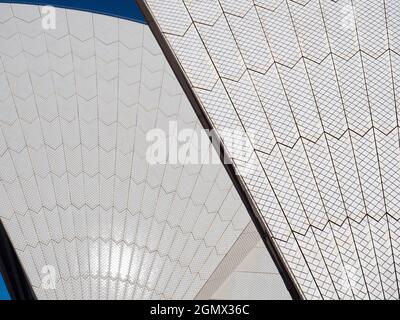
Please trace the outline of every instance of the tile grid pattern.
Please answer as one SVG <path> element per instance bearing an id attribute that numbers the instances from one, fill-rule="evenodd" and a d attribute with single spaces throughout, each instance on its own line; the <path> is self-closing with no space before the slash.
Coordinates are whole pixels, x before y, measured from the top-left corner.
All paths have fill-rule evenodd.
<path id="1" fill-rule="evenodd" d="M 399 199 L 399 161 L 400 153 L 398 112 L 400 53 L 400 8 L 395 0 L 303 0 L 181 0 L 177 6 L 160 0 L 145 0 L 212 122 L 222 138 L 227 129 L 236 128 L 237 135 L 246 135 L 251 146 L 243 156 L 238 147 L 225 141 L 226 148 L 243 178 L 272 236 L 306 299 L 399 299 L 400 266 L 396 254 L 400 245 L 398 241 Z M 164 7 L 169 7 L 169 17 L 163 16 Z"/>
<path id="2" fill-rule="evenodd" d="M 35 6 L 0 4 L 0 216 L 38 297 L 42 299 L 193 299 L 248 224 L 250 219 L 222 164 L 186 165 L 150 165 L 146 160 L 146 132 L 154 127 L 168 131 L 169 121 L 176 121 L 179 129 L 193 129 L 200 135 L 205 135 L 187 99 L 148 27 L 138 23 L 79 11 L 56 9 L 56 30 L 44 30 L 41 26 L 40 8 Z M 47 264 L 55 267 L 57 283 L 55 290 L 46 288 Z"/>
<path id="3" fill-rule="evenodd" d="M 199 292 L 195 299 L 226 299 L 233 299 L 245 300 L 251 297 L 259 299 L 270 299 L 277 300 L 285 299 L 291 300 L 289 292 L 285 286 L 282 279 L 257 230 L 253 222 L 250 222 L 216 269 Z M 243 273 L 246 280 L 235 283 L 235 278 L 239 275 L 239 279 L 243 280 Z"/>
<path id="4" fill-rule="evenodd" d="M 281 290 L 280 286 L 273 283 L 281 281 L 281 277 L 272 260 L 266 252 L 265 244 L 260 240 L 254 248 L 247 253 L 245 259 L 230 273 L 228 278 L 218 289 L 213 296 L 213 299 L 222 299 L 257 300 L 261 299 L 276 300 L 292 300 L 287 290 Z M 259 239 L 260 235 L 256 230 Z"/>
<path id="5" fill-rule="evenodd" d="M 260 241 L 260 236 L 253 222 L 250 222 L 239 237 L 221 262 L 211 275 L 197 295 L 196 299 L 204 300 L 214 296 L 214 294 L 247 256 L 250 251 L 256 247 L 258 241 Z M 284 290 L 288 295 L 286 288 Z M 265 291 L 268 291 L 267 287 Z"/>

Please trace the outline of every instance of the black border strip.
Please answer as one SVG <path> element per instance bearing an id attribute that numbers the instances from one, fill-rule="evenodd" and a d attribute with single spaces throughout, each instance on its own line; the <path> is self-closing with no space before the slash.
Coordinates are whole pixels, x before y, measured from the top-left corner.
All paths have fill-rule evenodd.
<path id="1" fill-rule="evenodd" d="M 36 300 L 36 296 L 29 281 L 16 253 L 13 246 L 0 219 L 0 270 L 12 300 Z"/>
<path id="2" fill-rule="evenodd" d="M 267 229 L 260 216 L 259 211 L 251 196 L 248 192 L 246 186 L 236 173 L 235 167 L 231 164 L 226 164 L 224 160 L 226 152 L 222 146 L 219 153 L 220 159 L 240 196 L 246 208 L 278 270 L 291 296 L 295 300 L 303 300 L 303 297 L 283 259 L 272 240 Z M 191 86 L 189 81 L 181 67 L 175 55 L 163 35 L 161 30 L 144 0 L 135 0 L 145 18 L 149 27 L 162 50 L 174 73 L 191 104 L 204 129 L 212 130 L 211 133 L 214 133 L 214 127 L 211 122 Z M 209 137 L 212 142 L 218 141 L 219 137 L 212 134 Z"/>

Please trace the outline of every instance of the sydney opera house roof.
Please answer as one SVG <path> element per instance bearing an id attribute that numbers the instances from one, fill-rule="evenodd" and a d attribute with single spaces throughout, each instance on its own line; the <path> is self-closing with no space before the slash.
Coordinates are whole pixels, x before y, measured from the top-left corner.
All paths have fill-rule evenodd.
<path id="1" fill-rule="evenodd" d="M 97 7 L 79 7 L 76 1 L 54 1 L 54 12 L 41 1 L 32 4 L 0 3 L 0 287 L 8 286 L 12 298 L 74 299 L 400 299 L 400 121 L 400 5 L 394 0 L 140 0 L 124 3 L 123 10 Z M 160 164 L 149 161 L 153 134 L 164 137 L 170 147 Z M 192 158 L 175 162 L 173 145 L 189 144 Z M 28 295 L 18 295 L 11 270 L 15 267 Z M 205 161 L 204 150 L 214 161 Z M 3 262 L 11 255 L 15 263 Z"/>

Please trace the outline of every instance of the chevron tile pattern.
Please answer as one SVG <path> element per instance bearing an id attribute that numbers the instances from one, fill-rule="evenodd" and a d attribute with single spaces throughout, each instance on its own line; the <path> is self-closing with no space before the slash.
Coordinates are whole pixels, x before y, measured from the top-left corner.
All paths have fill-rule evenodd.
<path id="1" fill-rule="evenodd" d="M 235 128 L 238 135 L 247 134 L 251 147 L 245 159 L 235 145 L 226 146 L 246 184 L 255 204 L 304 298 L 309 299 L 399 299 L 399 259 L 400 179 L 399 108 L 400 84 L 400 6 L 396 0 L 180 0 L 172 1 L 146 0 L 147 5 L 213 124 L 223 140 L 226 128 Z M 253 164 L 250 171 L 247 165 L 248 161 Z"/>
<path id="2" fill-rule="evenodd" d="M 56 9 L 56 30 L 44 30 L 41 26 L 40 7 L 0 3 L 0 216 L 39 299 L 193 299 L 251 220 L 222 164 L 186 165 L 151 165 L 146 160 L 146 132 L 154 127 L 168 131 L 168 123 L 176 120 L 179 129 L 192 129 L 205 136 L 198 120 L 159 47 L 147 26 L 137 23 L 85 12 Z M 55 269 L 55 288 L 45 284 L 51 267 Z"/>

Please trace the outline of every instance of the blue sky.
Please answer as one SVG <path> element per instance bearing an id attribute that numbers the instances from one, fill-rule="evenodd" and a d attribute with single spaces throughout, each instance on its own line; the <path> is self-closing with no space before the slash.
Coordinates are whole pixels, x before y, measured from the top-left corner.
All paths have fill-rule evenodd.
<path id="1" fill-rule="evenodd" d="M 0 300 L 9 300 L 10 298 L 8 291 L 4 282 L 4 280 L 1 273 L 0 274 Z"/>

